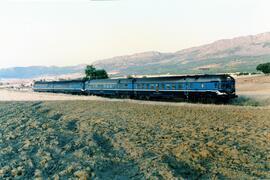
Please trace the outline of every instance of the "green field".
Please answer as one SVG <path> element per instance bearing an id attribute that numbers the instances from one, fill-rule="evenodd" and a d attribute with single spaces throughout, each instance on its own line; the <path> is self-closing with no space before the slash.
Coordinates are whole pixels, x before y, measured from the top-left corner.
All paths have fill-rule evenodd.
<path id="1" fill-rule="evenodd" d="M 194 179 L 246 179 L 253 178 L 270 179 L 270 109 L 261 107 L 243 107 L 220 105 L 205 105 L 181 104 L 177 106 L 143 104 L 123 102 L 89 101 L 59 101 L 57 102 L 0 102 L 0 179 L 14 178 L 19 179 L 47 178 L 64 179 L 70 178 L 95 179 L 169 179 L 177 178 Z"/>

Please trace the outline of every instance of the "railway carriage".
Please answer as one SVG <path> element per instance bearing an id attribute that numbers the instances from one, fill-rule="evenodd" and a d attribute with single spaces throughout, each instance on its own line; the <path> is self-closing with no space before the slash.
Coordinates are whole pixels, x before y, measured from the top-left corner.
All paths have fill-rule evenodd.
<path id="1" fill-rule="evenodd" d="M 102 79 L 98 80 L 91 80 L 86 82 L 85 85 L 85 91 L 87 94 L 100 95 L 108 96 L 125 97 L 132 97 L 133 93 L 133 79 Z"/>
<path id="2" fill-rule="evenodd" d="M 32 91 L 39 92 L 54 92 L 53 89 L 53 84 L 52 82 L 40 81 L 35 81 L 32 89 L 34 90 Z"/>
<path id="3" fill-rule="evenodd" d="M 66 80 L 62 81 L 37 81 L 34 83 L 33 90 L 39 92 L 46 92 L 63 93 L 67 93 L 78 94 L 83 93 L 85 84 L 83 80 Z"/>

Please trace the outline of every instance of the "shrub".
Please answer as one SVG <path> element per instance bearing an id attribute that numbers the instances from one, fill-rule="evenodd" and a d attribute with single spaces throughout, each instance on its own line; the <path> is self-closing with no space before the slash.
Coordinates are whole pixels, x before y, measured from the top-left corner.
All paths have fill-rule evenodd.
<path id="1" fill-rule="evenodd" d="M 85 79 L 106 79 L 108 78 L 108 74 L 107 73 L 104 69 L 100 69 L 98 70 L 92 65 L 87 65 L 86 69 L 85 70 L 85 75 L 86 75 Z"/>
<path id="2" fill-rule="evenodd" d="M 264 73 L 265 74 L 269 74 L 270 72 L 270 63 L 266 63 L 262 64 L 259 64 L 256 68 L 257 71 L 260 71 Z"/>

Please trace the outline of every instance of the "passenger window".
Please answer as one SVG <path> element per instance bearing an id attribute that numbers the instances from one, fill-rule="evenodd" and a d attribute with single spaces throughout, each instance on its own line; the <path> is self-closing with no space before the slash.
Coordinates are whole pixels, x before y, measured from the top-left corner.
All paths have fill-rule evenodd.
<path id="1" fill-rule="evenodd" d="M 226 88 L 226 84 L 224 83 L 221 84 L 221 89 L 225 89 Z"/>
<path id="2" fill-rule="evenodd" d="M 170 84 L 166 84 L 166 90 L 170 90 Z"/>
<path id="3" fill-rule="evenodd" d="M 150 84 L 150 89 L 155 89 L 155 85 L 154 84 Z"/>
<path id="4" fill-rule="evenodd" d="M 165 85 L 163 84 L 161 84 L 161 90 L 164 90 L 165 89 Z"/>
<path id="5" fill-rule="evenodd" d="M 174 84 L 172 84 L 172 90 L 175 90 L 176 89 L 176 85 Z"/>
<path id="6" fill-rule="evenodd" d="M 179 82 L 178 87 L 179 90 L 183 88 L 181 82 L 180 84 Z"/>

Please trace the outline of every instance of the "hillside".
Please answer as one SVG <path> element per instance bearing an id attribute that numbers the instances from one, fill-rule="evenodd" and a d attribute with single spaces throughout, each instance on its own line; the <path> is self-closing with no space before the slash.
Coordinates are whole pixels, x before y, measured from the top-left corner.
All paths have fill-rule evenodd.
<path id="1" fill-rule="evenodd" d="M 177 74 L 204 73 L 213 73 L 236 72 L 242 71 L 255 72 L 257 64 L 266 62 L 270 62 L 270 32 L 256 35 L 246 36 L 229 39 L 220 40 L 206 45 L 186 49 L 172 53 L 163 53 L 155 51 L 139 53 L 131 55 L 121 56 L 100 60 L 93 63 L 96 67 L 105 69 L 114 76 L 120 76 L 132 74 L 168 74 L 166 73 Z M 38 77 L 46 75 L 58 75 L 74 73 L 82 73 L 86 65 L 78 65 L 76 66 L 59 67 L 55 66 L 46 67 L 44 66 L 20 67 L 4 69 L 0 69 L 0 78 L 29 78 Z"/>
<path id="2" fill-rule="evenodd" d="M 255 69 L 257 64 L 270 61 L 270 32 L 251 36 L 238 37 L 233 39 L 226 39 L 217 41 L 213 43 L 197 47 L 186 49 L 172 53 L 148 52 L 141 53 L 125 56 L 121 56 L 103 60 L 97 61 L 94 63 L 97 67 L 104 68 L 109 71 L 120 74 L 150 74 L 171 73 L 175 74 L 188 73 L 208 73 L 219 72 L 256 71 Z"/>
<path id="3" fill-rule="evenodd" d="M 64 67 L 52 66 L 36 66 L 22 67 L 18 67 L 10 68 L 0 69 L 0 78 L 32 78 L 44 76 L 57 76 L 61 75 L 68 74 L 83 72 L 85 67 L 85 65 L 78 65 L 74 66 L 68 66 Z"/>

